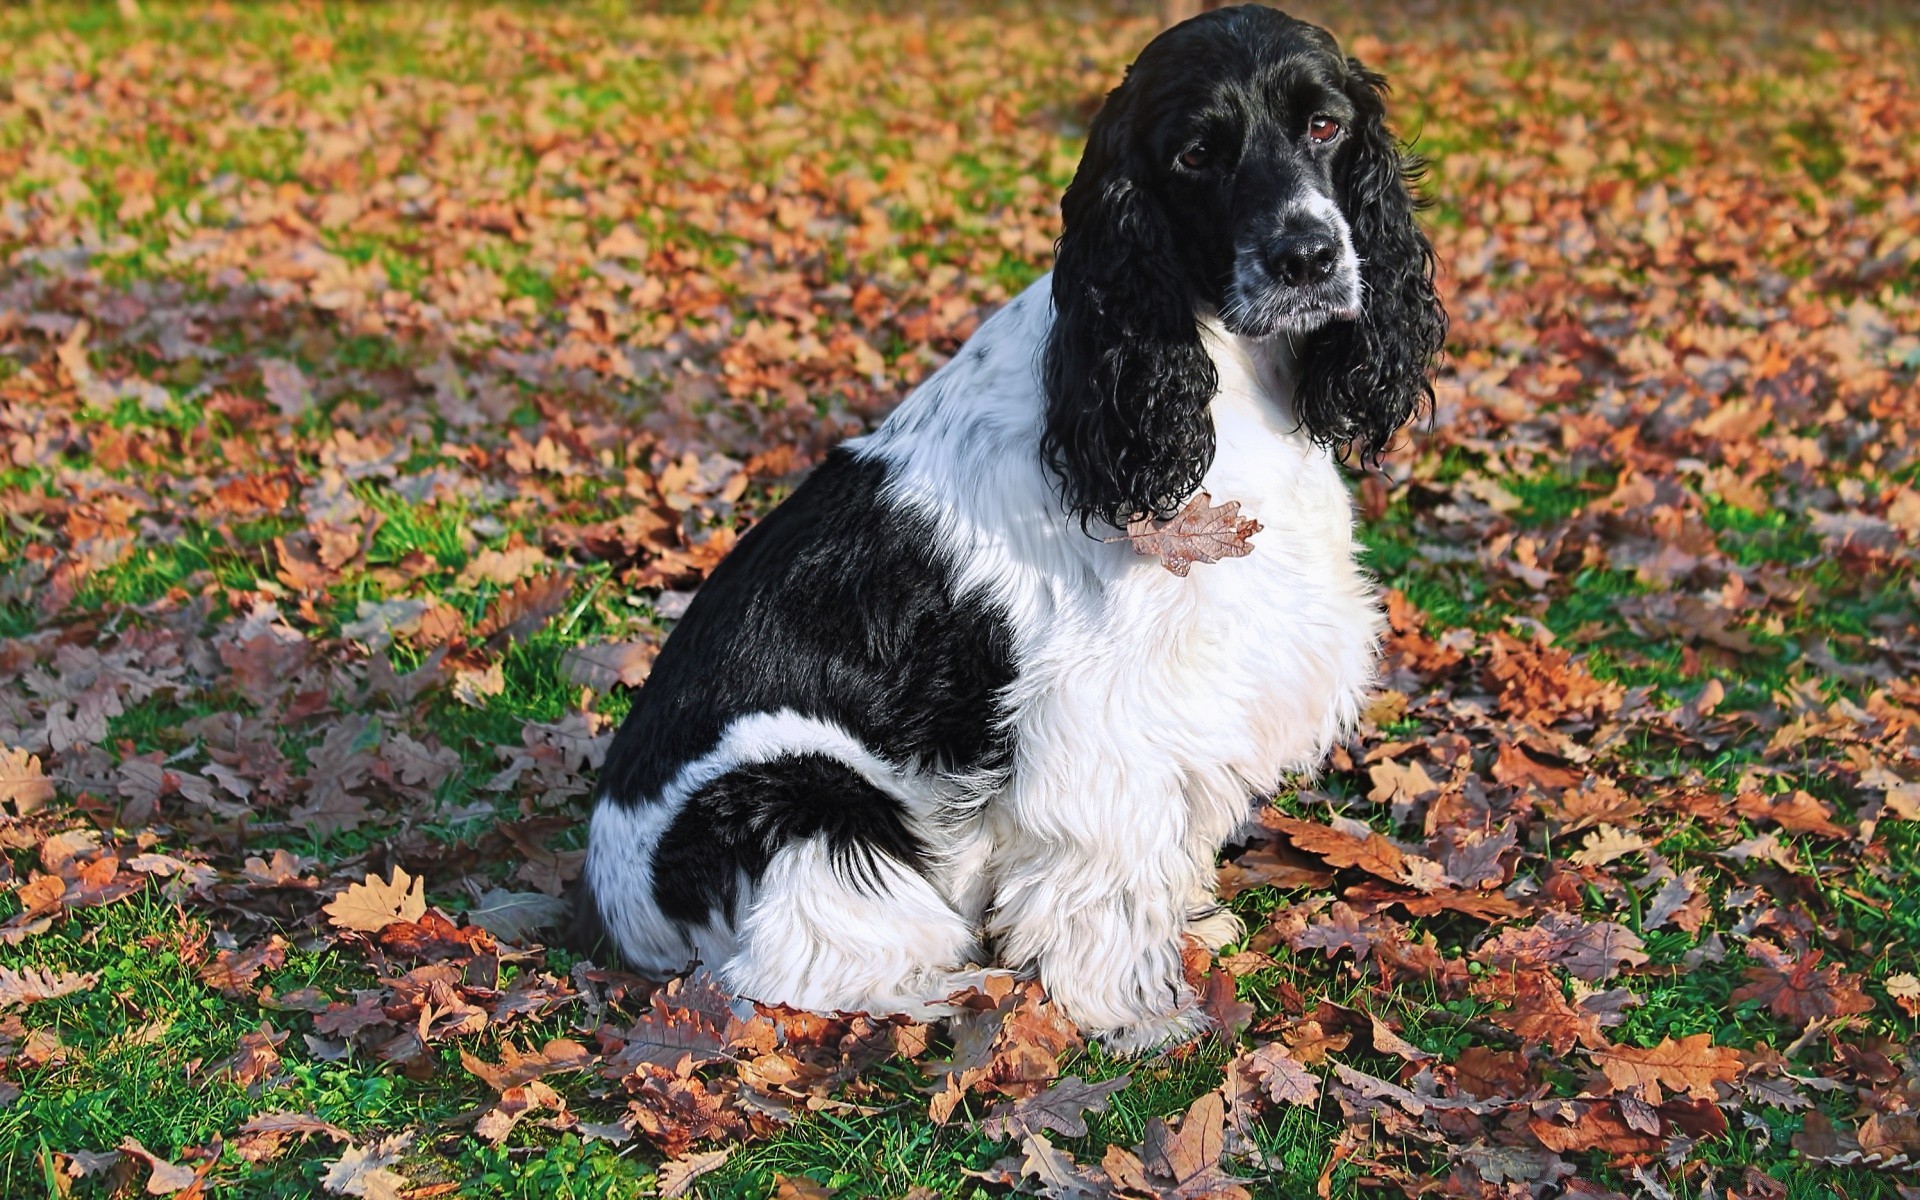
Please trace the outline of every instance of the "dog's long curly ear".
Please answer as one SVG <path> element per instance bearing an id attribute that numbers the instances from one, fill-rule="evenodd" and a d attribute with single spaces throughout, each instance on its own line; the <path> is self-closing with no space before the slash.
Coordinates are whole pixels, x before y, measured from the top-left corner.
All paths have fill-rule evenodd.
<path id="1" fill-rule="evenodd" d="M 1044 377 L 1047 403 L 1041 452 L 1060 482 L 1063 502 L 1085 527 L 1094 520 L 1120 525 L 1141 514 L 1170 517 L 1197 488 L 1215 453 L 1214 429 L 1207 407 L 1218 388 L 1217 372 L 1199 337 L 1192 282 L 1183 276 L 1165 212 L 1142 188 L 1150 176 L 1133 145 L 1126 83 L 1112 93 L 1091 128 L 1086 152 L 1062 201 L 1064 223 L 1051 285 L 1056 314 L 1045 352 Z"/>
<path id="2" fill-rule="evenodd" d="M 1414 220 L 1423 205 L 1416 190 L 1425 164 L 1401 150 L 1386 124 L 1385 78 L 1351 58 L 1347 93 L 1359 116 L 1336 170 L 1336 188 L 1361 264 L 1361 316 L 1356 320 L 1331 324 L 1310 335 L 1303 349 L 1298 394 L 1299 415 L 1318 441 L 1343 449 L 1356 448 L 1363 463 L 1374 464 L 1403 424 L 1432 408 L 1432 362 L 1444 344 L 1448 321 L 1434 282 L 1435 259 L 1431 245 Z"/>

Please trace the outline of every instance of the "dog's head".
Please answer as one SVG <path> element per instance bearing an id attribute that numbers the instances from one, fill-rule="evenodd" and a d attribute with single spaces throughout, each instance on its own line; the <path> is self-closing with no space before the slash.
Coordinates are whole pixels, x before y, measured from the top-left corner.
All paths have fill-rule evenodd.
<path id="1" fill-rule="evenodd" d="M 1296 414 L 1314 440 L 1370 461 L 1432 397 L 1429 368 L 1444 339 L 1445 317 L 1433 285 L 1433 251 L 1414 221 L 1417 162 L 1402 154 L 1386 124 L 1384 79 L 1342 53 L 1328 32 L 1268 8 L 1250 5 L 1213 11 L 1165 31 L 1147 46 L 1095 119 L 1083 159 L 1062 201 L 1064 224 L 1053 281 L 1056 318 L 1044 364 L 1048 406 L 1043 448 L 1069 508 L 1082 518 L 1122 523 L 1139 514 L 1170 515 L 1194 491 L 1213 457 L 1213 426 L 1207 408 L 1219 384 L 1197 322 L 1208 313 L 1240 337 L 1287 337 L 1297 364 Z"/>

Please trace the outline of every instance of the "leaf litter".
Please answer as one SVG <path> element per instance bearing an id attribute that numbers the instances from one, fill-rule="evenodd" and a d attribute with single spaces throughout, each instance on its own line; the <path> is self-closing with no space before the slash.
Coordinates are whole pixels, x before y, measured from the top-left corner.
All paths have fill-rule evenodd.
<path id="1" fill-rule="evenodd" d="M 1920 632 L 1914 624 L 1920 223 L 1912 30 L 1827 14 L 1648 14 L 1630 41 L 1598 17 L 1341 14 L 1337 32 L 1394 80 L 1401 128 L 1425 130 L 1440 218 L 1431 224 L 1454 326 L 1435 419 L 1356 488 L 1388 613 L 1380 692 L 1324 773 L 1261 811 L 1221 870 L 1248 939 L 1189 968 L 1223 1034 L 1116 1075 L 1030 983 L 989 975 L 939 1024 L 798 1013 L 727 997 L 704 976 L 662 982 L 550 957 L 594 769 L 665 631 L 735 539 L 838 438 L 865 430 L 1045 263 L 1085 114 L 1154 28 L 1140 13 L 964 15 L 882 24 L 813 5 L 814 41 L 753 14 L 633 15 L 601 37 L 561 17 L 476 9 L 468 46 L 408 10 L 352 18 L 427 53 L 365 93 L 322 35 L 280 60 L 209 29 L 130 24 L 122 54 L 5 13 L 0 33 L 22 49 L 0 117 L 0 715 L 1 1103 L 26 1103 L 46 1071 L 95 1091 L 95 1051 L 65 1015 L 103 1000 L 105 959 L 68 954 L 136 900 L 176 913 L 166 951 L 240 1016 L 192 1073 L 249 1092 L 254 1115 L 161 1156 L 129 1135 L 64 1149 L 67 1176 L 178 1194 L 326 1150 L 325 1190 L 372 1196 L 436 1187 L 425 1131 L 289 1111 L 275 1090 L 289 1062 L 354 1062 L 408 1084 L 465 1066 L 476 1139 L 521 1149 L 560 1135 L 645 1143 L 663 1194 L 687 1194 L 797 1123 L 913 1107 L 950 1139 L 977 1137 L 982 1182 L 1055 1196 L 1236 1196 L 1271 1185 L 1275 1124 L 1309 1115 L 1327 1151 L 1291 1188 L 1451 1195 L 1776 1194 L 1766 1175 L 1719 1166 L 1736 1135 L 1803 1166 L 1899 1179 L 1920 1156 L 1912 874 L 1920 809 Z M 1263 549 L 1277 533 L 1204 496 L 1125 539 L 1176 574 Z M 282 170 L 220 156 L 265 111 L 301 149 Z M 1112 1105 L 1177 1070 L 1201 1077 L 1133 1127 Z M 629 97 L 603 110 L 527 82 L 550 74 Z M 511 83 L 449 103 L 440 60 Z M 148 1013 L 119 1042 L 168 1053 L 166 1013 Z M 164 94 L 178 136 L 128 145 Z M 678 73 L 633 66 L 635 44 L 700 65 Z M 936 106 L 879 85 L 882 75 L 965 98 Z M 347 973 L 310 985 L 289 964 L 321 960 Z M 171 37 L 217 39 L 198 54 L 162 53 Z M 120 146 L 112 169 L 66 148 Z M 277 100 L 311 87 L 341 107 Z"/>

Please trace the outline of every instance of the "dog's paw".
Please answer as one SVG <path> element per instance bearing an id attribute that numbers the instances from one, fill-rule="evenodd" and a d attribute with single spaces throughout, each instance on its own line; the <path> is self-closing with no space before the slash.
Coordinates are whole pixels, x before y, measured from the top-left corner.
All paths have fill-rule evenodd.
<path id="1" fill-rule="evenodd" d="M 1225 908 L 1215 908 L 1210 911 L 1191 920 L 1186 927 L 1185 933 L 1200 941 L 1210 952 L 1217 952 L 1224 947 L 1240 940 L 1245 934 L 1245 925 L 1235 913 Z"/>
<path id="2" fill-rule="evenodd" d="M 1168 1013 L 1134 1025 L 1104 1032 L 1099 1035 L 1102 1045 L 1110 1055 L 1123 1058 L 1137 1057 L 1152 1050 L 1190 1042 L 1214 1028 L 1214 1020 L 1196 1006 L 1189 1004 Z"/>

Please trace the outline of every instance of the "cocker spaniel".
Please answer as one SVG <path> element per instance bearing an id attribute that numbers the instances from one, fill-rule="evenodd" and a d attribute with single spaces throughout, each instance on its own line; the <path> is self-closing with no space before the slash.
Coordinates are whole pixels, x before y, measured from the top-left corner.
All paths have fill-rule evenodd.
<path id="1" fill-rule="evenodd" d="M 1037 971 L 1055 1001 L 1118 1052 L 1137 1052 L 1204 1026 L 1180 967 L 1183 935 L 1219 948 L 1241 932 L 1213 891 L 1218 850 L 1288 774 L 1313 769 L 1356 718 L 1375 666 L 1382 613 L 1359 562 L 1341 458 L 1371 459 L 1432 398 L 1430 367 L 1446 332 L 1430 245 L 1415 223 L 1417 163 L 1401 152 L 1387 126 L 1383 82 L 1319 28 L 1261 6 L 1218 9 L 1165 31 L 1148 45 L 1099 113 L 1070 187 L 1054 270 L 1000 310 L 874 432 L 841 445 L 719 565 L 672 632 L 614 743 L 600 779 L 579 903 L 580 936 L 609 945 L 634 969 L 667 974 L 700 959 L 741 995 L 813 1009 L 927 1013 L 978 963 Z M 1202 490 L 1261 523 L 1250 552 L 1176 575 L 1128 545 L 1127 524 L 1168 518 Z"/>

